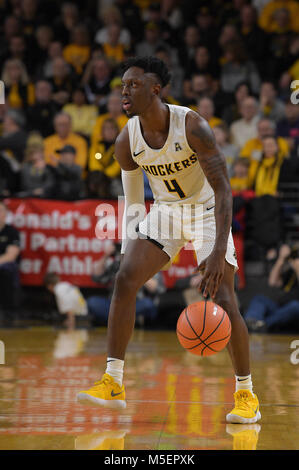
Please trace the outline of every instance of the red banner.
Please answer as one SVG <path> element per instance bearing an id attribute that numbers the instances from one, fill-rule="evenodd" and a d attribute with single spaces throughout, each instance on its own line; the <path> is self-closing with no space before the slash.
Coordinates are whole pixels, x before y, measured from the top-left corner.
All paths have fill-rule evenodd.
<path id="1" fill-rule="evenodd" d="M 19 230 L 21 237 L 21 259 L 20 263 L 21 281 L 23 285 L 41 285 L 45 274 L 49 271 L 58 273 L 62 279 L 81 287 L 94 287 L 98 286 L 91 279 L 93 264 L 101 258 L 110 239 L 119 240 L 121 236 L 118 231 L 121 225 L 122 211 L 118 206 L 118 201 L 111 200 L 107 201 L 89 200 L 70 202 L 36 199 L 7 199 L 6 203 L 9 210 L 8 222 L 15 226 Z M 176 280 L 191 274 L 196 264 L 193 250 L 182 250 L 169 270 L 164 272 L 164 276 L 167 287 L 172 287 Z"/>

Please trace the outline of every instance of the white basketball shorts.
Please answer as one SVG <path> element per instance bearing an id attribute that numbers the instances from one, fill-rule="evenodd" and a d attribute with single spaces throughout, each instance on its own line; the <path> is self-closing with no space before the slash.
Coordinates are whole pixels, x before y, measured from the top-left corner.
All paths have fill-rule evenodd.
<path id="1" fill-rule="evenodd" d="M 214 197 L 202 204 L 190 205 L 178 205 L 154 204 L 142 222 L 140 222 L 137 230 L 139 238 L 149 239 L 159 246 L 170 257 L 170 261 L 163 269 L 167 269 L 176 255 L 184 246 L 188 249 L 194 249 L 196 253 L 197 263 L 200 264 L 212 251 L 214 246 L 216 234 L 216 227 L 214 211 L 215 204 Z M 234 266 L 236 271 L 238 268 L 236 254 L 232 234 L 230 230 L 227 244 L 226 259 L 228 263 Z"/>

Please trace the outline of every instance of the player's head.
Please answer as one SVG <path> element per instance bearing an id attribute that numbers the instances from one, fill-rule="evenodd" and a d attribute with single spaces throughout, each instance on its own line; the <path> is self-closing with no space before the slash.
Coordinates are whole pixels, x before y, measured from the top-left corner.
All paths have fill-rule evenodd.
<path id="1" fill-rule="evenodd" d="M 58 275 L 56 273 L 52 272 L 48 272 L 44 277 L 44 284 L 47 289 L 52 292 L 55 286 L 59 281 L 60 279 Z"/>
<path id="2" fill-rule="evenodd" d="M 129 117 L 143 114 L 156 98 L 160 98 L 162 88 L 163 88 L 169 83 L 171 76 L 165 63 L 161 60 L 155 57 L 149 56 L 151 57 L 134 57 L 125 62 L 123 69 L 122 84 L 123 108 Z"/>

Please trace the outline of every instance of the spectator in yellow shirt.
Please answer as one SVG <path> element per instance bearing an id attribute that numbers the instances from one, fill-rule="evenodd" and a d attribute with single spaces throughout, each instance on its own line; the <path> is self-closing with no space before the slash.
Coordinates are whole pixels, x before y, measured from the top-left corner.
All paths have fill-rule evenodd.
<path id="1" fill-rule="evenodd" d="M 250 183 L 253 184 L 253 189 L 255 190 L 256 196 L 270 195 L 277 196 L 277 192 L 281 168 L 284 158 L 278 147 L 277 139 L 273 136 L 266 136 L 262 142 L 262 157 L 260 162 L 255 160 L 251 162 L 249 175 Z"/>
<path id="2" fill-rule="evenodd" d="M 240 152 L 240 156 L 247 158 L 251 161 L 251 160 L 255 160 L 260 161 L 262 155 L 263 145 L 263 139 L 268 136 L 275 136 L 276 126 L 274 122 L 266 118 L 261 118 L 257 125 L 258 137 L 248 140 Z M 277 142 L 279 149 L 284 158 L 289 155 L 289 145 L 286 139 L 278 136 Z"/>
<path id="3" fill-rule="evenodd" d="M 89 161 L 89 171 L 100 171 L 110 178 L 116 178 L 120 176 L 120 167 L 117 161 L 114 156 L 115 146 L 115 141 L 119 133 L 119 129 L 116 121 L 112 118 L 108 118 L 103 122 L 102 127 L 102 138 L 98 140 L 97 144 L 94 148 L 94 153 L 90 152 Z"/>
<path id="4" fill-rule="evenodd" d="M 246 190 L 250 188 L 249 179 L 249 169 L 250 163 L 248 159 L 243 158 L 239 157 L 234 162 L 232 168 L 232 176 L 230 179 L 230 184 L 233 191 L 241 191 Z"/>
<path id="5" fill-rule="evenodd" d="M 102 44 L 104 54 L 107 58 L 112 66 L 115 66 L 123 61 L 125 56 L 124 45 L 120 41 L 121 27 L 118 23 L 114 23 L 107 26 L 107 33 L 108 37 L 106 41 Z"/>
<path id="6" fill-rule="evenodd" d="M 203 97 L 198 100 L 197 105 L 197 112 L 205 119 L 206 119 L 209 124 L 212 128 L 218 125 L 223 123 L 223 121 L 219 118 L 215 116 L 214 115 L 215 108 L 213 100 L 209 97 Z"/>
<path id="7" fill-rule="evenodd" d="M 96 151 L 94 147 L 98 144 L 97 143 L 102 137 L 102 126 L 104 121 L 109 118 L 113 118 L 117 123 L 119 130 L 121 130 L 127 124 L 128 118 L 123 112 L 122 107 L 121 96 L 120 92 L 116 90 L 116 91 L 111 92 L 108 98 L 107 105 L 107 113 L 101 114 L 97 119 L 95 125 L 93 129 L 91 140 L 91 152 L 95 155 Z"/>
<path id="8" fill-rule="evenodd" d="M 87 143 L 85 139 L 72 131 L 72 121 L 70 115 L 64 112 L 59 112 L 54 119 L 54 125 L 55 133 L 44 139 L 44 145 L 46 161 L 52 164 L 56 157 L 59 161 L 60 154 L 56 152 L 66 145 L 70 145 L 74 147 L 76 151 L 76 158 L 75 163 L 81 166 L 83 170 L 86 168 L 87 160 Z"/>
<path id="9" fill-rule="evenodd" d="M 294 32 L 299 32 L 299 5 L 297 1 L 291 0 L 273 0 L 268 3 L 265 6 L 262 10 L 259 19 L 259 26 L 263 29 L 268 33 L 283 33 L 290 30 Z"/>
<path id="10" fill-rule="evenodd" d="M 89 60 L 91 51 L 89 43 L 89 37 L 88 32 L 86 26 L 81 24 L 74 27 L 72 31 L 72 42 L 63 49 L 63 55 L 66 62 L 70 64 L 74 69 L 77 75 L 81 76 L 83 72 L 85 66 Z"/>
<path id="11" fill-rule="evenodd" d="M 5 94 L 7 103 L 10 108 L 19 109 L 24 109 L 34 104 L 35 100 L 34 86 L 29 80 L 26 68 L 22 61 L 18 59 L 7 59 L 4 64 L 3 71 L 1 79 L 5 85 Z"/>
<path id="12" fill-rule="evenodd" d="M 70 115 L 72 120 L 72 130 L 77 133 L 82 135 L 84 137 L 89 138 L 92 132 L 93 128 L 95 124 L 98 113 L 98 107 L 92 104 L 88 104 L 86 96 L 85 89 L 81 87 L 76 88 L 72 95 L 72 102 L 67 104 L 63 107 L 63 111 L 64 111 Z"/>

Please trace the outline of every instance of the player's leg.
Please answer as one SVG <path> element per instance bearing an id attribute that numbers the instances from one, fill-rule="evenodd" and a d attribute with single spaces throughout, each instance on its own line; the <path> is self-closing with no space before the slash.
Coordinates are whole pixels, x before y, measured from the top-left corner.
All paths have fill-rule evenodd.
<path id="1" fill-rule="evenodd" d="M 91 389 L 80 392 L 77 396 L 78 401 L 82 403 L 94 404 L 112 408 L 126 408 L 124 385 L 122 385 L 122 378 L 125 352 L 134 328 L 135 318 L 136 296 L 137 292 L 144 284 L 148 280 L 153 276 L 167 264 L 170 258 L 166 252 L 150 240 L 138 238 L 129 242 L 118 273 L 116 277 L 113 295 L 109 312 L 108 327 L 108 352 L 106 372 L 100 381 L 95 383 Z"/>
<path id="2" fill-rule="evenodd" d="M 232 361 L 236 376 L 247 376 L 250 374 L 249 351 L 249 339 L 247 327 L 239 311 L 234 288 L 234 284 L 235 268 L 226 261 L 224 275 L 215 298 L 213 300 L 225 310 L 229 316 L 232 328 L 230 341 L 227 347 Z"/>
<path id="3" fill-rule="evenodd" d="M 166 264 L 169 260 L 169 256 L 158 246 L 150 240 L 138 238 L 129 242 L 116 279 L 110 309 L 108 321 L 108 357 L 117 358 L 123 360 L 125 355 L 126 348 L 133 331 L 135 320 L 136 295 L 138 290 Z"/>
<path id="4" fill-rule="evenodd" d="M 226 261 L 224 275 L 216 295 L 213 300 L 225 310 L 229 316 L 232 325 L 231 338 L 228 347 L 236 377 L 235 407 L 227 416 L 227 421 L 233 423 L 254 423 L 261 418 L 258 399 L 252 391 L 252 384 L 250 372 L 249 341 L 249 337 L 247 327 L 239 311 L 234 288 L 234 283 L 235 267 Z"/>

